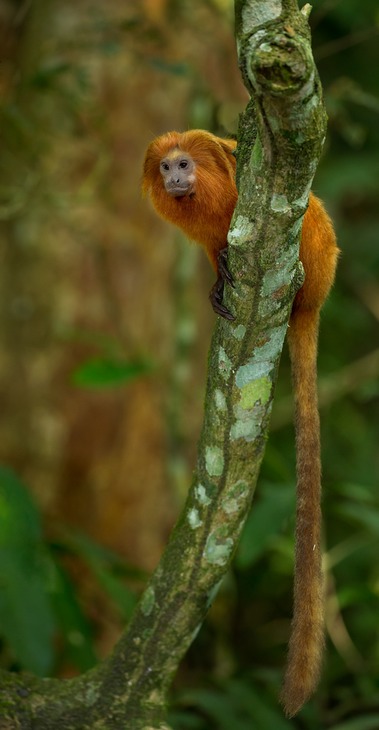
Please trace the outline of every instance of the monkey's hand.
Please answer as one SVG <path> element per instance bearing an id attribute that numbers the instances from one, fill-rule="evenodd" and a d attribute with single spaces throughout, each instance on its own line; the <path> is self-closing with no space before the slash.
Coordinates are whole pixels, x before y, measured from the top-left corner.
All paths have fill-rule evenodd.
<path id="1" fill-rule="evenodd" d="M 218 277 L 210 292 L 209 297 L 213 309 L 215 313 L 230 321 L 234 321 L 235 317 L 222 302 L 225 282 L 234 288 L 234 281 L 227 265 L 227 248 L 225 247 L 219 251 L 217 258 Z"/>

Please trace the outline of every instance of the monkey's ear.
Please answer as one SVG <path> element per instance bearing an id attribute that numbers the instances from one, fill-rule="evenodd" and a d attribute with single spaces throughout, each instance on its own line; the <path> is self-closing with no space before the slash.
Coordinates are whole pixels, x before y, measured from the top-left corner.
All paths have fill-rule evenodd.
<path id="1" fill-rule="evenodd" d="M 219 143 L 223 150 L 227 155 L 235 157 L 237 144 L 236 140 L 232 139 L 218 139 Z"/>

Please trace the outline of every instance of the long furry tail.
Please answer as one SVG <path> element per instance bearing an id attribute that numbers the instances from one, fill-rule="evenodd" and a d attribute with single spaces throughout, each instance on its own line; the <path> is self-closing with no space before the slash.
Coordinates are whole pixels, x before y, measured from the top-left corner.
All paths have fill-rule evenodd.
<path id="1" fill-rule="evenodd" d="M 320 674 L 324 642 L 324 597 L 321 561 L 321 483 L 320 430 L 317 393 L 317 346 L 319 319 L 319 311 L 303 311 L 299 309 L 292 312 L 288 335 L 295 400 L 295 422 L 297 461 L 297 499 L 294 604 L 292 626 L 285 677 L 281 697 L 285 712 L 290 717 L 297 713 L 316 688 Z"/>

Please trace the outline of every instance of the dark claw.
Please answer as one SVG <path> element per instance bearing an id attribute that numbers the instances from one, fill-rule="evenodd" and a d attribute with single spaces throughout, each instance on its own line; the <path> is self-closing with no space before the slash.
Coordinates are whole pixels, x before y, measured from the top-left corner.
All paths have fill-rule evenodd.
<path id="1" fill-rule="evenodd" d="M 224 280 L 220 274 L 217 279 L 210 292 L 209 296 L 214 312 L 220 316 L 230 321 L 234 321 L 235 319 L 234 315 L 228 310 L 226 306 L 222 304 L 223 293 L 224 289 Z"/>
<path id="2" fill-rule="evenodd" d="M 217 258 L 218 271 L 219 275 L 225 281 L 231 286 L 235 288 L 234 280 L 228 268 L 227 261 L 227 246 L 219 251 Z"/>
<path id="3" fill-rule="evenodd" d="M 233 278 L 228 268 L 227 261 L 227 248 L 225 248 L 220 250 L 217 257 L 218 277 L 210 292 L 209 296 L 214 312 L 220 316 L 230 321 L 234 321 L 235 317 L 222 302 L 225 282 L 234 288 L 235 286 Z"/>

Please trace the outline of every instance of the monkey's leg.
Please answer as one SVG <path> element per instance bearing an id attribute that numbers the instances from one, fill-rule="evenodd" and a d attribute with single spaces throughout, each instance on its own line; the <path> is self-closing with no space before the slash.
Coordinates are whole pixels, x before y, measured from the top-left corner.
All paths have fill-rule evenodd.
<path id="1" fill-rule="evenodd" d="M 235 320 L 234 316 L 222 302 L 225 282 L 234 288 L 234 281 L 227 265 L 227 247 L 218 252 L 217 261 L 218 277 L 210 292 L 209 297 L 213 309 L 215 313 L 231 321 Z"/>

